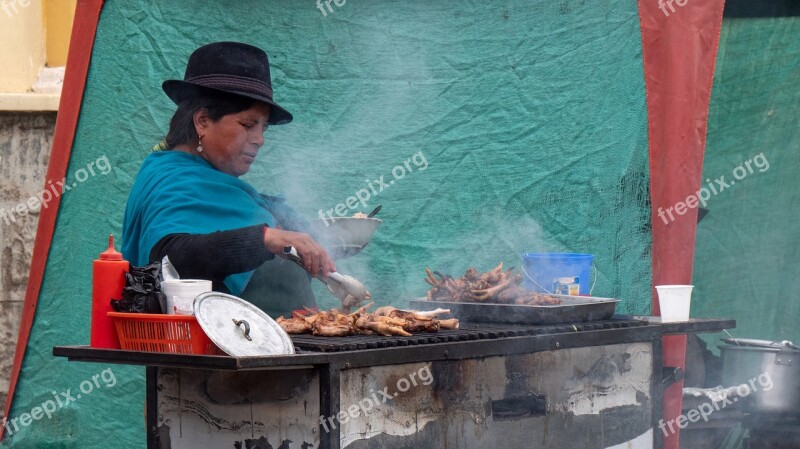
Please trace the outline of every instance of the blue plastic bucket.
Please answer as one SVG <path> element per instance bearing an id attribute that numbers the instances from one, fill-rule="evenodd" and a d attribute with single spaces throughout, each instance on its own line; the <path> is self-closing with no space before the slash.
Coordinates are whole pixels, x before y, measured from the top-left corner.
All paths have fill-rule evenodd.
<path id="1" fill-rule="evenodd" d="M 524 273 L 524 284 L 527 289 L 541 293 L 590 295 L 591 286 L 590 278 L 593 255 L 589 254 L 567 253 L 523 253 L 522 258 Z"/>

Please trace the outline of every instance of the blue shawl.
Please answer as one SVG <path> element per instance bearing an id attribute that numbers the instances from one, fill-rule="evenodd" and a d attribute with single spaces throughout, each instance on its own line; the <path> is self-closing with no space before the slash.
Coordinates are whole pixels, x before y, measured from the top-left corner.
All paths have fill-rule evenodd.
<path id="1" fill-rule="evenodd" d="M 156 243 L 167 235 L 177 233 L 205 234 L 261 224 L 275 227 L 275 218 L 271 212 L 270 197 L 262 196 L 249 184 L 235 177 L 219 171 L 201 157 L 178 151 L 171 150 L 152 153 L 146 157 L 134 183 L 128 199 L 123 226 L 123 241 L 122 250 L 124 258 L 134 265 L 141 266 L 148 264 L 151 250 Z M 229 275 L 225 279 L 225 285 L 232 294 L 239 295 L 244 289 L 252 276 L 253 271 Z"/>

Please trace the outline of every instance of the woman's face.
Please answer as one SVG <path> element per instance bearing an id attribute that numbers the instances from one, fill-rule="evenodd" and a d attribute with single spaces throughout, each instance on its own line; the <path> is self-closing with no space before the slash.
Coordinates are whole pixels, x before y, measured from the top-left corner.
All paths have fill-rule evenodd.
<path id="1" fill-rule="evenodd" d="M 197 132 L 201 139 L 203 150 L 201 156 L 211 163 L 217 170 L 238 177 L 248 172 L 264 142 L 264 133 L 267 129 L 270 109 L 268 105 L 259 102 L 249 109 L 241 112 L 223 116 L 217 121 L 210 120 L 204 110 L 198 111 L 196 118 Z"/>

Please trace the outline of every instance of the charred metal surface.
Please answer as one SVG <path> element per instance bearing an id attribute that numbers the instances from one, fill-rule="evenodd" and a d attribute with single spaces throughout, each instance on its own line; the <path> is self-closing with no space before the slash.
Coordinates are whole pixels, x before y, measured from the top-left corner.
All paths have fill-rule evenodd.
<path id="1" fill-rule="evenodd" d="M 579 373 L 591 385 L 601 391 L 605 391 L 618 385 L 621 375 L 631 370 L 631 365 L 629 361 L 631 355 L 627 353 L 622 353 L 609 356 L 602 356 L 594 363 L 587 373 Z"/>
<path id="2" fill-rule="evenodd" d="M 507 357 L 505 360 L 505 366 L 507 383 L 504 397 L 510 400 L 518 397 L 537 396 L 541 396 L 535 392 L 529 392 L 527 386 L 527 381 L 530 373 L 525 365 L 525 359 L 520 357 Z"/>
<path id="3" fill-rule="evenodd" d="M 496 421 L 507 419 L 516 419 L 534 416 L 542 416 L 546 414 L 547 408 L 547 403 L 546 398 L 542 395 L 531 394 L 524 397 L 519 397 L 492 401 L 491 408 L 493 419 Z"/>
<path id="4" fill-rule="evenodd" d="M 461 323 L 460 329 L 452 330 L 441 330 L 436 333 L 419 333 L 409 337 L 376 335 L 372 336 L 325 337 L 306 335 L 293 335 L 292 339 L 295 346 L 304 350 L 326 352 L 350 351 L 436 344 L 440 343 L 476 340 L 487 340 L 511 337 L 517 337 L 593 330 L 614 329 L 642 326 L 646 325 L 646 321 L 630 319 L 617 320 L 612 319 L 587 323 L 576 323 L 553 325 L 533 325 L 478 323 Z"/>
<path id="5" fill-rule="evenodd" d="M 651 381 L 653 373 L 653 361 L 649 343 L 636 343 L 600 347 L 580 348 L 504 357 L 361 368 L 342 371 L 341 411 L 349 411 L 337 423 L 341 429 L 341 448 L 406 448 L 449 447 L 463 449 L 492 447 L 604 448 L 640 439 L 639 447 L 652 447 L 652 433 L 649 440 L 645 436 L 652 427 Z M 420 382 L 420 376 L 426 369 L 430 376 L 421 376 L 429 382 Z"/>
<path id="6" fill-rule="evenodd" d="M 167 449 L 172 447 L 170 437 L 169 438 L 170 429 L 167 425 L 163 425 L 156 428 L 156 441 L 158 441 L 158 449 Z"/>
<path id="7" fill-rule="evenodd" d="M 314 375 L 313 369 L 294 370 L 289 377 L 285 371 L 258 371 L 242 372 L 216 371 L 204 372 L 206 393 L 211 400 L 219 404 L 255 403 L 270 401 L 286 401 L 296 397 L 307 397 Z"/>
<path id="8" fill-rule="evenodd" d="M 356 441 L 345 447 L 349 449 L 430 449 L 434 448 L 483 449 L 526 449 L 530 448 L 565 449 L 640 449 L 653 447 L 653 430 L 649 428 L 619 444 L 610 444 L 608 438 L 597 430 L 596 421 L 602 418 L 585 416 L 553 416 L 529 423 L 524 420 L 501 422 L 491 435 L 477 431 L 472 428 L 460 429 L 449 429 L 439 426 L 428 426 L 413 435 L 405 436 L 380 434 L 368 439 Z M 637 410 L 629 407 L 608 411 L 602 419 L 613 419 L 619 421 L 635 414 Z M 542 435 L 547 436 L 548 442 L 543 444 L 536 438 Z M 619 427 L 625 427 L 623 422 Z"/>
<path id="9" fill-rule="evenodd" d="M 312 448 L 313 446 L 306 442 L 303 442 L 299 445 L 295 444 L 290 440 L 282 440 L 277 447 L 270 444 L 268 439 L 264 436 L 257 439 L 246 439 L 243 441 L 238 441 L 234 442 L 234 449 L 288 449 L 297 448 L 301 449 Z"/>
<path id="10" fill-rule="evenodd" d="M 263 448 L 282 449 L 300 448 L 304 445 L 319 447 L 317 425 L 319 413 L 319 373 L 311 369 L 271 371 L 237 372 L 160 368 L 156 376 L 157 412 L 156 425 L 159 430 L 159 448 L 236 447 L 259 449 Z"/>

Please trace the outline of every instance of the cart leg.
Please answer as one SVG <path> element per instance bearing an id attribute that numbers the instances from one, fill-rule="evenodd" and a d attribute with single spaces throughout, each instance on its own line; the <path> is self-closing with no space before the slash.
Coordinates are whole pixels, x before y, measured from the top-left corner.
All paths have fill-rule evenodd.
<path id="1" fill-rule="evenodd" d="M 340 430 L 338 425 L 328 425 L 328 419 L 336 419 L 335 411 L 340 410 L 340 374 L 341 366 L 337 364 L 330 364 L 320 367 L 320 425 L 319 429 L 320 435 L 320 449 L 340 449 Z"/>
<path id="2" fill-rule="evenodd" d="M 156 449 L 159 447 L 158 440 L 158 415 L 157 404 L 158 400 L 157 393 L 158 373 L 159 367 L 146 367 L 146 403 L 145 416 L 147 443 L 147 449 Z"/>

